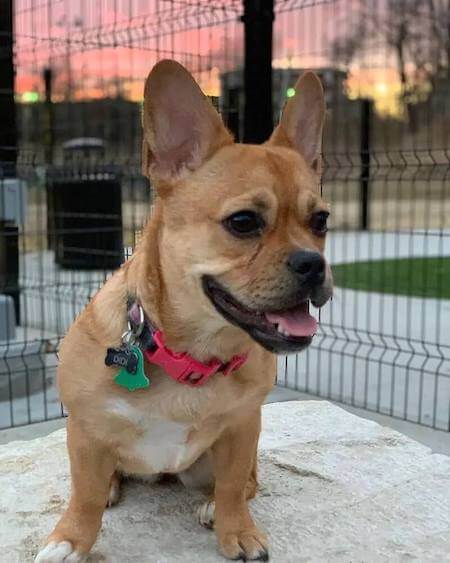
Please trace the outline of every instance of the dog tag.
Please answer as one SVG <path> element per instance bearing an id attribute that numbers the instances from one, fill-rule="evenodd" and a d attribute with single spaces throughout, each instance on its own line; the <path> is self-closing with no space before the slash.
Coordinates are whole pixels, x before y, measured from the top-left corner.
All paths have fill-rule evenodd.
<path id="1" fill-rule="evenodd" d="M 144 360 L 142 352 L 139 347 L 133 345 L 128 348 L 130 354 L 126 365 L 121 368 L 114 379 L 115 383 L 125 388 L 129 391 L 133 391 L 139 389 L 144 389 L 149 387 L 150 383 L 144 371 Z"/>
<path id="2" fill-rule="evenodd" d="M 105 364 L 108 366 L 112 366 L 127 367 L 128 371 L 132 373 L 136 373 L 137 360 L 137 356 L 133 355 L 131 348 L 128 344 L 123 344 L 118 348 L 107 348 L 107 354 L 105 358 Z"/>

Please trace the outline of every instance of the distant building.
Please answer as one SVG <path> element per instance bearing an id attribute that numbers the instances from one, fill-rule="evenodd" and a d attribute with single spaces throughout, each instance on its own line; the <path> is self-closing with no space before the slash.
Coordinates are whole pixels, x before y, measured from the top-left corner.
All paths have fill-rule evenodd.
<path id="1" fill-rule="evenodd" d="M 54 155 L 58 163 L 62 160 L 63 144 L 70 139 L 77 137 L 99 137 L 105 144 L 105 155 L 108 160 L 119 153 L 121 158 L 135 157 L 141 153 L 141 108 L 140 104 L 120 98 L 104 98 L 105 99 L 69 102 L 58 102 L 51 104 L 54 127 L 52 139 L 54 147 Z M 18 129 L 20 133 L 19 143 L 22 149 L 31 149 L 35 155 L 44 149 L 42 138 L 46 128 L 48 107 L 42 102 L 23 104 L 17 104 Z"/>
<path id="2" fill-rule="evenodd" d="M 221 82 L 220 110 L 228 126 L 239 140 L 243 138 L 244 94 L 243 85 L 243 70 L 239 69 L 222 74 L 220 78 Z M 278 121 L 281 111 L 290 95 L 294 94 L 293 88 L 298 78 L 306 69 L 294 68 L 273 68 L 273 95 L 274 123 Z M 320 78 L 324 86 L 325 96 L 327 107 L 332 108 L 348 100 L 345 91 L 346 72 L 332 67 L 326 67 L 313 70 Z"/>

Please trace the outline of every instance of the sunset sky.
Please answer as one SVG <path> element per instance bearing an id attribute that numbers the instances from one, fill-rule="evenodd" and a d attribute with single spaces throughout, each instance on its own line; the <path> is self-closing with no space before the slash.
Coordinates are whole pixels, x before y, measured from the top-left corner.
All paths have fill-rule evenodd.
<path id="1" fill-rule="evenodd" d="M 22 94 L 32 91 L 43 95 L 42 69 L 48 65 L 54 72 L 54 102 L 66 99 L 79 100 L 120 96 L 137 101 L 142 99 L 143 81 L 152 65 L 161 58 L 176 58 L 193 72 L 206 94 L 219 95 L 221 73 L 242 66 L 243 40 L 243 26 L 238 19 L 241 7 L 240 0 L 205 1 L 192 3 L 161 0 L 100 0 L 93 2 L 82 0 L 63 0 L 46 3 L 29 0 L 16 0 L 16 62 L 17 68 L 16 89 L 19 99 L 24 99 Z M 342 36 L 352 29 L 352 16 L 358 0 L 335 1 L 276 14 L 274 30 L 273 66 L 280 68 L 320 68 L 334 65 L 332 48 L 338 33 Z M 383 46 L 377 45 L 351 62 L 347 84 L 349 97 L 368 96 L 373 98 L 380 113 L 398 115 L 400 111 L 398 100 L 400 85 L 392 57 Z"/>

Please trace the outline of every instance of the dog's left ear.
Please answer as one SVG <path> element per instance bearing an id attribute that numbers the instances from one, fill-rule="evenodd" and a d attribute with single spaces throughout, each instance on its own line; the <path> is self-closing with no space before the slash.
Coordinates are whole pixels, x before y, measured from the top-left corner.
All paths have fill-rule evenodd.
<path id="1" fill-rule="evenodd" d="M 177 62 L 165 59 L 154 66 L 146 81 L 144 95 L 143 120 L 143 144 L 142 167 L 143 174 L 149 176 L 157 182 L 169 183 L 182 178 L 196 169 L 220 147 L 232 143 L 232 137 L 223 124 L 221 118 L 187 70 Z"/>
<path id="2" fill-rule="evenodd" d="M 295 86 L 295 95 L 289 99 L 283 111 L 281 119 L 268 142 L 269 144 L 285 146 L 295 149 L 303 156 L 306 161 L 316 172 L 321 173 L 321 158 L 322 136 L 325 114 L 325 103 L 322 85 L 317 75 L 312 72 L 305 72 L 297 82 Z"/>

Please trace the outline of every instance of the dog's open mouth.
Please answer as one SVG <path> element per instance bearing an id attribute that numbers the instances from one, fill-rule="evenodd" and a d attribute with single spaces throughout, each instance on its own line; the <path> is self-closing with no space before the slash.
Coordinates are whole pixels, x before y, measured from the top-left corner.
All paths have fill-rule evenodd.
<path id="1" fill-rule="evenodd" d="M 213 278 L 209 276 L 203 276 L 203 289 L 219 313 L 229 321 L 246 331 L 255 340 L 267 349 L 273 352 L 297 352 L 308 346 L 317 330 L 318 324 L 316 320 L 309 312 L 309 301 L 304 301 L 294 308 L 277 312 L 256 311 L 248 308 L 238 301 Z"/>

